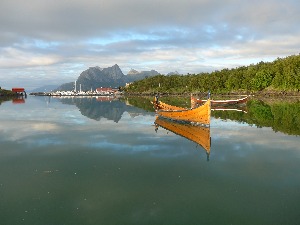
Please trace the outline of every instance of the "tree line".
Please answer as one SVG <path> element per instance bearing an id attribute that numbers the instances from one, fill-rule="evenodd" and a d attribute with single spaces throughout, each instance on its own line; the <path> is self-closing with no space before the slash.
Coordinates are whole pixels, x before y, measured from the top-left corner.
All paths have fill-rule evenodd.
<path id="1" fill-rule="evenodd" d="M 231 69 L 223 69 L 219 71 L 215 71 L 210 73 L 205 73 L 181 75 L 172 75 L 168 76 L 162 75 L 158 75 L 153 77 L 149 77 L 132 83 L 123 89 L 128 93 L 139 93 L 143 94 L 162 93 L 176 94 L 193 93 L 205 93 L 209 90 L 217 94 L 239 92 L 239 93 L 244 92 L 250 93 L 264 90 L 285 91 L 295 91 L 299 92 L 300 88 L 300 54 L 298 55 L 293 55 L 283 58 L 278 58 L 272 62 L 261 62 L 247 66 L 243 66 Z"/>

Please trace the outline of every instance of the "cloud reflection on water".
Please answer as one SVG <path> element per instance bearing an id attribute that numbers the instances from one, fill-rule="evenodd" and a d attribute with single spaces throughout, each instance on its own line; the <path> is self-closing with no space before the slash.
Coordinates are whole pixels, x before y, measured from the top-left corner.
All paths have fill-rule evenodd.
<path id="1" fill-rule="evenodd" d="M 1 106 L 0 114 L 4 113 L 0 125 L 0 140 L 3 142 L 16 142 L 20 144 L 25 144 L 33 149 L 43 146 L 45 147 L 58 146 L 78 146 L 84 149 L 88 148 L 99 149 L 109 149 L 113 152 L 121 154 L 136 154 L 140 152 L 149 153 L 153 156 L 166 155 L 170 157 L 187 154 L 191 154 L 190 149 L 194 149 L 197 147 L 195 143 L 161 128 L 156 134 L 154 124 L 155 117 L 154 113 L 142 111 L 138 108 L 136 113 L 134 107 L 126 108 L 120 102 L 114 105 L 125 110 L 121 115 L 121 119 L 116 123 L 112 117 L 108 119 L 102 116 L 100 111 L 97 112 L 99 120 L 82 115 L 81 112 L 73 105 L 77 102 L 72 100 L 72 104 L 62 104 L 57 100 L 53 100 L 46 108 L 41 106 L 40 102 L 41 98 L 30 99 L 31 103 L 24 106 L 22 114 L 13 107 L 9 107 Z M 294 140 L 298 137 L 273 132 L 270 128 L 258 128 L 232 121 L 224 121 L 213 118 L 211 124 L 211 136 L 212 144 L 211 153 L 215 160 L 224 158 L 223 149 L 228 149 L 238 157 L 245 157 L 255 151 L 259 151 L 279 149 L 299 150 L 298 143 Z M 95 115 L 95 109 L 92 114 Z M 66 150 L 69 148 L 62 148 Z"/>
<path id="2" fill-rule="evenodd" d="M 261 147 L 271 150 L 276 148 L 281 149 L 284 147 L 284 149 L 296 150 L 300 150 L 298 144 L 294 140 L 298 137 L 290 135 L 287 135 L 280 132 L 275 132 L 270 128 L 262 127 L 264 128 L 259 128 L 249 125 L 245 123 L 238 123 L 230 120 L 226 121 L 216 119 L 212 119 L 212 135 L 213 139 L 228 142 L 236 143 L 236 145 L 239 143 L 249 147 L 250 148 L 257 149 Z"/>
<path id="3" fill-rule="evenodd" d="M 276 133 L 268 128 L 258 128 L 230 121 L 212 120 L 211 126 L 212 148 L 209 162 L 206 162 L 206 152 L 194 143 L 160 127 L 156 133 L 153 124 L 155 117 L 154 113 L 142 114 L 133 117 L 126 110 L 118 122 L 104 118 L 96 120 L 83 116 L 74 105 L 66 105 L 54 102 L 50 109 L 41 107 L 40 104 L 24 106 L 21 114 L 12 107 L 0 106 L 0 142 L 1 190 L 3 197 L 1 211 L 5 218 L 16 219 L 16 223 L 26 216 L 27 222 L 33 224 L 41 218 L 49 224 L 60 224 L 62 214 L 66 223 L 84 224 L 90 219 L 99 223 L 105 219 L 113 224 L 152 223 L 158 221 L 178 223 L 178 219 L 192 218 L 190 224 L 196 224 L 201 220 L 205 222 L 213 220 L 213 224 L 231 223 L 230 214 L 240 224 L 247 222 L 254 224 L 264 221 L 280 221 L 282 213 L 292 220 L 298 217 L 299 205 L 297 201 L 299 197 L 299 156 L 298 137 Z M 120 214 L 120 222 L 115 220 L 116 211 Z"/>

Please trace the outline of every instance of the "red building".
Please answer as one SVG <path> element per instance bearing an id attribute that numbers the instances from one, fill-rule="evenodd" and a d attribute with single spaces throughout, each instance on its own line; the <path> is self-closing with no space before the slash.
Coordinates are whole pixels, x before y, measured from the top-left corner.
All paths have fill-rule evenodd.
<path id="1" fill-rule="evenodd" d="M 12 88 L 12 92 L 20 93 L 25 92 L 25 89 L 23 88 Z"/>
<path id="2" fill-rule="evenodd" d="M 96 92 L 113 92 L 113 91 L 111 87 L 103 87 L 99 88 L 96 88 Z"/>
<path id="3" fill-rule="evenodd" d="M 101 92 L 104 93 L 104 92 L 107 93 L 114 93 L 118 91 L 118 88 L 104 87 L 100 87 L 102 88 L 96 88 L 96 92 L 101 93 Z"/>

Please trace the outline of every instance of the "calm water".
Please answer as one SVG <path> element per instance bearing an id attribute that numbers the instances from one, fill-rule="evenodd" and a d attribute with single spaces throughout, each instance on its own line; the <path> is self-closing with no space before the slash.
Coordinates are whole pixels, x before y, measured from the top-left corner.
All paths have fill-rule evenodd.
<path id="1" fill-rule="evenodd" d="M 130 224 L 186 224 L 248 224 L 277 225 L 300 224 L 300 136 L 284 134 L 269 127 L 259 127 L 228 119 L 220 119 L 212 118 L 210 130 L 211 146 L 209 155 L 200 145 L 161 127 L 155 130 L 155 113 L 118 101 L 96 101 L 96 99 L 58 99 L 29 96 L 24 104 L 14 104 L 10 101 L 3 102 L 0 107 L 0 224 L 7 225 L 21 224 L 40 225 L 49 225 Z"/>

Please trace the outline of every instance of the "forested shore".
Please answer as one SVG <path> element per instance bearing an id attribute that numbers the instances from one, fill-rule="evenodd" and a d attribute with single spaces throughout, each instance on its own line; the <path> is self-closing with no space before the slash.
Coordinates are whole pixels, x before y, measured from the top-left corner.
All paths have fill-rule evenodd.
<path id="1" fill-rule="evenodd" d="M 300 96 L 300 55 L 293 55 L 283 58 L 278 58 L 272 62 L 262 62 L 232 69 L 225 69 L 208 73 L 191 74 L 181 75 L 170 75 L 172 76 L 159 75 L 134 82 L 123 89 L 127 95 L 152 95 L 156 93 L 171 95 L 202 94 L 209 92 L 216 95 L 237 94 L 258 95 L 267 97 L 270 96 L 278 97 L 291 96 Z"/>

